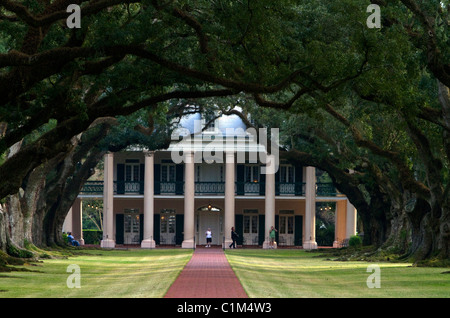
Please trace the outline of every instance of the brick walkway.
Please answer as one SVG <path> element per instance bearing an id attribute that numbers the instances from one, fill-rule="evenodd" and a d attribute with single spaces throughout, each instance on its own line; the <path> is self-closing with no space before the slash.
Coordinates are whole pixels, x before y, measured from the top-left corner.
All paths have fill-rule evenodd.
<path id="1" fill-rule="evenodd" d="M 182 271 L 179 276 L 166 293 L 165 298 L 246 298 L 248 297 L 230 266 L 222 249 L 213 247 L 211 248 L 197 248 L 194 253 L 191 259 Z"/>

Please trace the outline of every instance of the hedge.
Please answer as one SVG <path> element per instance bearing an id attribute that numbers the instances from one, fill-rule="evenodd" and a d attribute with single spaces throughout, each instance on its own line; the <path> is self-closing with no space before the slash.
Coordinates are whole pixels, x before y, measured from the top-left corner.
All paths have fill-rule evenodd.
<path id="1" fill-rule="evenodd" d="M 100 244 L 101 240 L 102 240 L 103 232 L 98 230 L 83 230 L 83 235 L 84 243 L 87 244 Z"/>

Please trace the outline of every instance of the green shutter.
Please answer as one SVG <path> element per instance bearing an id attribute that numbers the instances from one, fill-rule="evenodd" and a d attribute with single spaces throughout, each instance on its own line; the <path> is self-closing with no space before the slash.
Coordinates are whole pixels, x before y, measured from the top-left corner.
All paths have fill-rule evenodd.
<path id="1" fill-rule="evenodd" d="M 125 192 L 125 184 L 124 180 L 125 176 L 125 165 L 123 164 L 117 164 L 117 194 L 124 194 Z"/>
<path id="2" fill-rule="evenodd" d="M 160 244 L 160 214 L 154 214 L 154 238 L 155 244 Z"/>
<path id="3" fill-rule="evenodd" d="M 237 195 L 244 195 L 244 191 L 245 179 L 244 180 L 245 174 L 245 166 L 242 164 L 238 164 L 236 168 L 237 172 L 236 189 L 238 190 L 236 191 Z"/>
<path id="4" fill-rule="evenodd" d="M 160 173 L 160 164 L 154 164 L 154 193 L 155 195 L 159 195 L 160 193 L 160 184 L 161 180 Z"/>
<path id="5" fill-rule="evenodd" d="M 175 191 L 177 195 L 183 195 L 183 185 L 184 169 L 184 165 L 182 164 L 177 164 L 176 167 L 176 180 Z"/>
<path id="6" fill-rule="evenodd" d="M 176 217 L 176 245 L 181 245 L 184 239 L 184 233 L 183 235 L 184 229 L 184 215 L 177 214 Z"/>
<path id="7" fill-rule="evenodd" d="M 240 245 L 244 244 L 243 243 L 243 215 L 241 214 L 236 214 L 235 217 L 235 230 L 236 232 L 239 236 L 237 240 L 237 244 Z M 229 229 L 230 231 L 232 230 L 230 229 Z"/>
<path id="8" fill-rule="evenodd" d="M 296 196 L 300 196 L 303 195 L 303 167 L 301 166 L 295 166 L 294 171 L 295 169 L 295 194 Z"/>
<path id="9" fill-rule="evenodd" d="M 260 180 L 259 185 L 260 183 L 259 194 L 261 195 L 265 195 L 265 185 L 266 175 L 260 173 Z M 261 172 L 261 169 L 260 170 Z"/>
<path id="10" fill-rule="evenodd" d="M 295 226 L 294 231 L 295 229 L 294 240 L 294 245 L 297 246 L 301 246 L 302 244 L 302 239 L 303 221 L 303 216 L 299 215 L 296 215 L 295 218 Z"/>
<path id="11" fill-rule="evenodd" d="M 116 214 L 116 244 L 124 244 L 124 214 Z"/>
<path id="12" fill-rule="evenodd" d="M 140 214 L 140 220 L 139 218 L 140 224 L 139 223 L 140 228 L 140 242 L 142 242 L 144 238 L 144 214 Z"/>
<path id="13" fill-rule="evenodd" d="M 259 216 L 259 231 L 258 235 L 259 239 L 259 245 L 262 245 L 265 239 L 264 237 L 265 233 L 265 215 L 261 214 Z"/>
<path id="14" fill-rule="evenodd" d="M 280 174 L 280 166 L 275 174 L 275 195 L 280 195 L 280 179 L 281 181 Z"/>
<path id="15" fill-rule="evenodd" d="M 144 192 L 145 182 L 144 184 L 145 176 L 145 164 L 140 164 L 140 185 L 139 190 L 140 194 L 143 194 Z"/>

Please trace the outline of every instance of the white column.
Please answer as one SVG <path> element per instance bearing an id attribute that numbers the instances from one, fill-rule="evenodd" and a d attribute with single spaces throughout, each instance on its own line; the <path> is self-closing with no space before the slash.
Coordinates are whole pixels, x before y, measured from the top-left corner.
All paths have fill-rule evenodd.
<path id="1" fill-rule="evenodd" d="M 346 238 L 350 238 L 352 236 L 356 234 L 356 209 L 347 199 L 346 228 Z"/>
<path id="2" fill-rule="evenodd" d="M 154 152 L 144 152 L 145 161 L 144 178 L 144 231 L 143 240 L 141 243 L 141 248 L 155 248 L 154 231 Z"/>
<path id="3" fill-rule="evenodd" d="M 272 155 L 267 155 L 267 161 L 268 165 L 266 165 L 265 188 L 265 240 L 263 243 L 263 248 L 271 248 L 269 235 L 272 225 L 275 229 L 275 157 Z M 274 244 L 273 248 L 276 248 L 276 244 Z"/>
<path id="4" fill-rule="evenodd" d="M 226 158 L 225 165 L 225 217 L 224 224 L 225 228 L 224 231 L 225 239 L 223 248 L 228 248 L 232 242 L 231 235 L 231 228 L 235 226 L 235 168 L 234 151 L 228 151 L 224 153 Z"/>
<path id="5" fill-rule="evenodd" d="M 80 232 L 79 241 L 80 245 L 85 245 L 85 242 L 83 236 L 83 204 L 81 199 L 80 202 L 80 207 L 79 220 Z"/>
<path id="6" fill-rule="evenodd" d="M 104 218 L 103 222 L 104 230 L 103 235 L 103 239 L 101 242 L 101 248 L 114 248 L 115 246 L 113 220 L 113 197 L 114 193 L 113 186 L 114 185 L 113 178 L 113 153 L 107 153 L 104 157 L 104 169 L 103 202 L 103 211 L 104 213 L 103 218 Z"/>
<path id="7" fill-rule="evenodd" d="M 194 233 L 195 235 L 194 226 L 194 222 L 195 218 L 194 207 L 195 183 L 194 175 L 194 153 L 190 151 L 185 154 L 184 163 L 185 161 L 185 179 L 184 202 L 184 239 L 182 243 L 182 248 L 194 248 L 195 246 Z"/>
<path id="8" fill-rule="evenodd" d="M 305 240 L 303 243 L 303 249 L 317 249 L 317 244 L 315 238 L 315 215 L 316 209 L 315 204 L 316 188 L 316 184 L 315 167 L 306 167 L 306 188 L 305 195 L 306 199 L 305 210 Z"/>

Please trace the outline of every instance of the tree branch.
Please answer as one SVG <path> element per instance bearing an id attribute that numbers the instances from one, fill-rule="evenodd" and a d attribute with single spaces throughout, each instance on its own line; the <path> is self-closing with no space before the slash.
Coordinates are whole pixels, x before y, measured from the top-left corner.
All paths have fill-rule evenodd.
<path id="1" fill-rule="evenodd" d="M 411 189 L 412 191 L 425 198 L 430 198 L 430 189 L 413 177 L 410 170 L 406 165 L 398 152 L 383 149 L 373 142 L 364 138 L 358 129 L 342 115 L 337 112 L 328 102 L 324 107 L 327 112 L 349 129 L 356 144 L 360 147 L 366 148 L 376 155 L 383 157 L 393 162 L 398 169 L 403 183 L 405 187 Z"/>
<path id="2" fill-rule="evenodd" d="M 128 115 L 144 107 L 155 106 L 157 103 L 177 98 L 201 98 L 217 96 L 226 96 L 234 94 L 234 91 L 227 89 L 216 89 L 218 90 L 200 91 L 175 91 L 168 93 L 155 96 L 133 104 L 127 107 L 119 107 L 109 105 L 107 97 L 88 107 L 86 120 L 82 120 L 77 116 L 72 117 L 62 122 L 58 123 L 57 127 L 46 133 L 35 141 L 22 149 L 13 156 L 7 159 L 0 167 L 0 180 L 8 180 L 0 183 L 0 198 L 16 193 L 21 186 L 23 178 L 31 171 L 38 166 L 59 154 L 64 154 L 71 150 L 73 146 L 71 139 L 88 128 L 94 120 L 100 117 L 123 115 Z"/>

